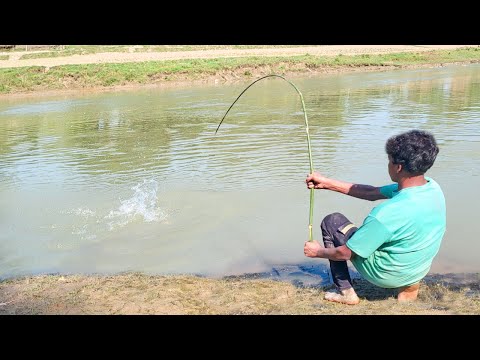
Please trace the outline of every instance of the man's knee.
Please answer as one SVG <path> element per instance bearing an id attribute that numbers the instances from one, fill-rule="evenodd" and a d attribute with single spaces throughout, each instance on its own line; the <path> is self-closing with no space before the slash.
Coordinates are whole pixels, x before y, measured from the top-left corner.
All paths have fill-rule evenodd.
<path id="1" fill-rule="evenodd" d="M 337 229 L 342 225 L 349 221 L 343 214 L 336 212 L 325 216 L 321 224 L 322 229 L 332 229 L 336 230 Z"/>

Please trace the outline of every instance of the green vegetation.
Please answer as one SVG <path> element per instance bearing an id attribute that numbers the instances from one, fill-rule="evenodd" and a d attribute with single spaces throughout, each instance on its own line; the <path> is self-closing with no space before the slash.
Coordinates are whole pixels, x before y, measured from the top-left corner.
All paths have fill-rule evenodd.
<path id="1" fill-rule="evenodd" d="M 400 53 L 375 55 L 335 56 L 315 56 L 309 55 L 286 57 L 249 57 L 156 61 L 132 63 L 107 64 L 65 65 L 48 68 L 39 66 L 18 68 L 8 68 L 0 69 L 0 93 L 6 93 L 73 88 L 107 87 L 122 85 L 158 83 L 169 81 L 178 81 L 204 79 L 213 76 L 232 76 L 238 79 L 274 73 L 280 74 L 330 70 L 335 71 L 347 70 L 360 67 L 384 67 L 388 69 L 416 66 L 455 63 L 468 63 L 480 61 L 480 48 L 465 48 L 449 51 L 444 50 L 418 53 Z"/>
<path id="2" fill-rule="evenodd" d="M 0 60 L 8 60 L 9 59 L 9 55 L 0 55 Z"/>

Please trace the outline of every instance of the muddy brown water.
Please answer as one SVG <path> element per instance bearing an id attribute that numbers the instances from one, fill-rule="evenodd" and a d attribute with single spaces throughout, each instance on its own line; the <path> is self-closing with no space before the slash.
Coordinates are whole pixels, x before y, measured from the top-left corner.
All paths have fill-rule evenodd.
<path id="1" fill-rule="evenodd" d="M 317 274 L 327 279 L 326 260 L 305 259 L 302 245 L 308 237 L 309 194 L 304 183 L 309 167 L 304 121 L 300 99 L 290 85 L 279 79 L 268 79 L 258 83 L 248 90 L 232 109 L 216 135 L 214 131 L 227 108 L 250 82 L 216 85 L 201 85 L 92 94 L 84 93 L 50 96 L 0 99 L 0 278 L 48 273 L 94 273 L 111 274 L 129 271 L 139 271 L 151 274 L 194 273 L 214 277 L 262 272 Z M 429 130 L 436 136 L 441 149 L 437 161 L 428 174 L 440 183 L 447 199 L 447 233 L 431 271 L 435 273 L 479 272 L 477 230 L 480 165 L 480 65 L 467 65 L 427 69 L 289 78 L 303 93 L 309 119 L 314 168 L 329 176 L 347 181 L 376 185 L 390 184 L 384 144 L 389 136 L 413 128 Z M 319 224 L 325 215 L 338 210 L 359 224 L 375 204 L 329 192 L 315 191 L 314 238 L 320 238 Z"/>

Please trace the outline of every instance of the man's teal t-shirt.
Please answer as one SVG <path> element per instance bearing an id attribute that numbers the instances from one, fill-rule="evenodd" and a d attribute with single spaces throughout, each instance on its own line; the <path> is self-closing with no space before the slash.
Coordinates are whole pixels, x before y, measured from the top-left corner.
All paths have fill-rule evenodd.
<path id="1" fill-rule="evenodd" d="M 442 239 L 446 229 L 446 208 L 444 195 L 440 187 L 433 179 L 425 177 L 427 181 L 425 185 L 406 188 L 398 191 L 398 184 L 387 185 L 380 188 L 381 193 L 390 199 L 372 209 L 362 225 L 347 242 L 346 246 L 355 253 L 351 260 L 358 272 L 367 280 L 378 286 L 386 288 L 394 288 L 411 285 L 421 280 L 429 272 L 434 256 L 438 253 Z"/>

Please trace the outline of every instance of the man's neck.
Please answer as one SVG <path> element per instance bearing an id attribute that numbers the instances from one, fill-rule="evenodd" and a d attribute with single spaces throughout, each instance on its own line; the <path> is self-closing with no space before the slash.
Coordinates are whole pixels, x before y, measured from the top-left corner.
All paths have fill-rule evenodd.
<path id="1" fill-rule="evenodd" d="M 401 190 L 406 188 L 420 186 L 424 185 L 428 182 L 427 181 L 424 176 L 425 175 L 417 175 L 419 176 L 402 177 L 398 182 L 398 190 Z"/>

